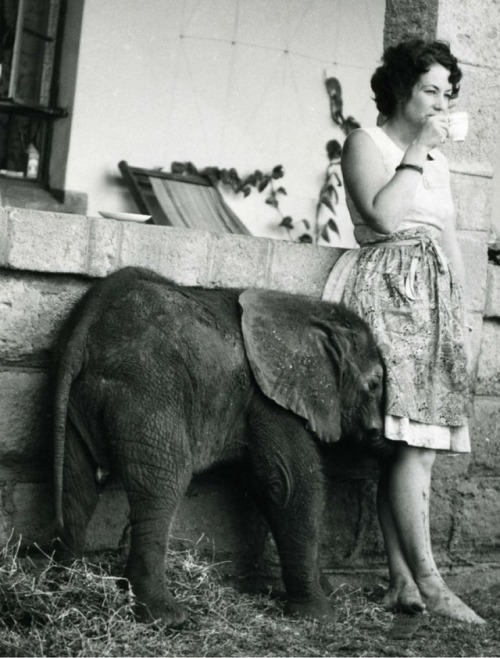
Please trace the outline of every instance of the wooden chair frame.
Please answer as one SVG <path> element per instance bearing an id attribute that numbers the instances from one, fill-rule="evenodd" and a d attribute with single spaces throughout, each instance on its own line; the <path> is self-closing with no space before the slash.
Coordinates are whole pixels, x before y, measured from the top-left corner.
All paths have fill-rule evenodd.
<path id="1" fill-rule="evenodd" d="M 204 226 L 197 226 L 195 217 L 192 222 L 190 217 L 174 218 L 164 209 L 155 197 L 151 179 L 158 179 L 164 181 L 170 181 L 191 186 L 193 193 L 196 193 L 196 187 L 211 188 L 211 200 L 217 205 L 216 214 L 222 218 L 220 222 L 213 226 L 213 230 L 220 233 L 227 232 L 251 234 L 245 226 L 224 200 L 220 192 L 209 179 L 201 175 L 168 173 L 162 170 L 148 169 L 129 165 L 127 161 L 123 160 L 118 163 L 118 167 L 140 213 L 149 215 L 153 218 L 151 223 L 175 226 L 184 226 L 192 228 L 208 228 Z"/>

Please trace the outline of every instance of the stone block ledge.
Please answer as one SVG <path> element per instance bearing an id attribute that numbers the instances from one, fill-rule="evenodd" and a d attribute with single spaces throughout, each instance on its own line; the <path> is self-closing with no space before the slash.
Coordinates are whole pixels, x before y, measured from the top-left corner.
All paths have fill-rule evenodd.
<path id="1" fill-rule="evenodd" d="M 212 287 L 256 287 L 287 291 L 320 297 L 329 272 L 343 250 L 232 234 L 218 235 L 198 230 L 149 225 L 76 215 L 11 208 L 0 208 L 0 267 L 32 272 L 81 275 L 93 278 L 105 277 L 112 272 L 129 265 L 147 267 L 182 284 Z"/>
<path id="2" fill-rule="evenodd" d="M 232 234 L 219 235 L 200 230 L 148 225 L 79 215 L 7 207 L 0 209 L 0 268 L 31 272 L 78 275 L 98 279 L 128 265 L 148 267 L 182 284 L 212 287 L 252 287 L 279 290 L 320 297 L 330 271 L 344 249 Z M 468 311 L 482 312 L 485 304 L 486 286 L 486 243 L 484 231 L 468 228 L 458 232 L 469 284 L 466 298 Z"/>

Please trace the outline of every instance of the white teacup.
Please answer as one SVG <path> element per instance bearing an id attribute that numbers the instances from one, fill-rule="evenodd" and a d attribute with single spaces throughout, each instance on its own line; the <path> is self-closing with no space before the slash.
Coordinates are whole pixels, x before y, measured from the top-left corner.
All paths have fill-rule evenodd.
<path id="1" fill-rule="evenodd" d="M 468 113 L 465 111 L 456 111 L 458 112 L 453 112 L 448 115 L 449 123 L 448 134 L 450 139 L 455 142 L 464 141 L 468 131 Z"/>

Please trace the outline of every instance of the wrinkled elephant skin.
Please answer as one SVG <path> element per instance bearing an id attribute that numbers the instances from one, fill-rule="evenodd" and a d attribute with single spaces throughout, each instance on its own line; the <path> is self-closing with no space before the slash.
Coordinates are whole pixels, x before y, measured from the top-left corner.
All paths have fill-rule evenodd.
<path id="1" fill-rule="evenodd" d="M 169 529 L 177 507 L 193 475 L 222 462 L 244 460 L 258 504 L 270 525 L 280 557 L 289 613 L 318 618 L 330 615 L 318 568 L 318 538 L 323 499 L 322 446 L 342 440 L 364 447 L 383 447 L 381 409 L 384 371 L 377 348 L 365 324 L 344 307 L 299 296 L 260 290 L 214 290 L 179 286 L 143 268 L 126 268 L 97 283 L 78 304 L 68 320 L 56 349 L 55 445 L 56 509 L 60 540 L 71 556 L 82 553 L 86 528 L 98 500 L 104 473 L 116 474 L 124 484 L 130 505 L 131 543 L 126 572 L 136 598 L 139 618 L 161 619 L 171 626 L 180 626 L 186 614 L 167 589 L 164 566 Z"/>

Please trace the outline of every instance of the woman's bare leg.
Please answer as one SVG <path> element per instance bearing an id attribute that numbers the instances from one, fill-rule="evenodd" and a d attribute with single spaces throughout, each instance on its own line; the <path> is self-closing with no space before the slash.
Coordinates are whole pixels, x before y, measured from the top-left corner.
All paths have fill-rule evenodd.
<path id="1" fill-rule="evenodd" d="M 383 599 L 383 604 L 386 609 L 394 611 L 400 611 L 410 614 L 423 612 L 425 608 L 418 587 L 413 579 L 413 575 L 406 561 L 395 525 L 388 495 L 389 475 L 388 469 L 384 469 L 379 480 L 377 496 L 378 516 L 382 531 L 388 561 L 389 577 L 389 588 Z"/>
<path id="2" fill-rule="evenodd" d="M 387 499 L 390 504 L 386 507 L 382 504 L 382 518 L 386 524 L 384 536 L 390 553 L 389 562 L 392 571 L 391 578 L 393 583 L 408 582 L 408 572 L 411 573 L 427 609 L 431 612 L 455 619 L 472 623 L 484 623 L 484 621 L 447 587 L 440 575 L 432 553 L 430 534 L 429 511 L 432 466 L 435 458 L 434 451 L 401 444 L 387 475 Z M 388 510 L 392 511 L 393 531 L 387 521 L 390 517 Z M 399 594 L 402 603 L 404 587 Z"/>

